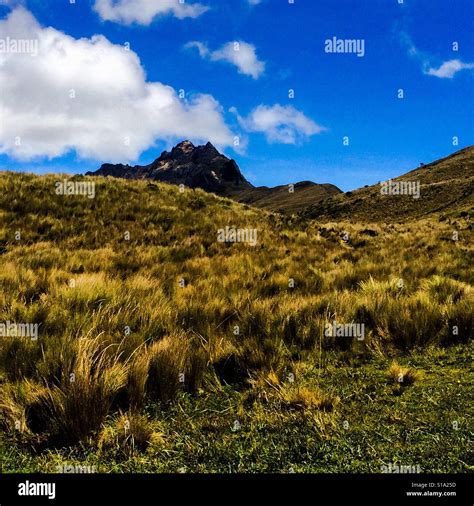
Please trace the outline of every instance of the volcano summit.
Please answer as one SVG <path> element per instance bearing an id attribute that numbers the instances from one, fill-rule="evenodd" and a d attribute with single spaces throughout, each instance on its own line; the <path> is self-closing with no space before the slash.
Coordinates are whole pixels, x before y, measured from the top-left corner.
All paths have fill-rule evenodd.
<path id="1" fill-rule="evenodd" d="M 151 164 L 143 166 L 134 166 L 119 164 L 103 164 L 98 171 L 86 175 L 110 176 L 131 179 L 151 179 L 172 184 L 182 184 L 191 188 L 198 188 L 221 195 L 226 195 L 230 192 L 253 188 L 253 185 L 246 180 L 235 161 L 223 155 L 209 142 L 205 145 L 194 146 L 192 142 L 185 140 L 174 147 L 170 152 L 165 151 Z"/>
<path id="2" fill-rule="evenodd" d="M 255 187 L 244 177 L 235 161 L 222 154 L 209 142 L 205 145 L 195 146 L 188 139 L 181 142 L 169 151 L 165 151 L 151 164 L 143 166 L 137 165 L 133 166 L 121 164 L 104 164 L 96 171 L 85 174 L 91 176 L 108 176 L 129 179 L 150 179 L 172 184 L 183 185 L 192 188 L 198 188 L 248 204 L 279 211 L 288 212 L 296 212 L 305 208 L 310 204 L 314 204 L 326 198 L 342 192 L 336 186 L 329 184 L 318 184 L 308 181 L 274 187 Z"/>

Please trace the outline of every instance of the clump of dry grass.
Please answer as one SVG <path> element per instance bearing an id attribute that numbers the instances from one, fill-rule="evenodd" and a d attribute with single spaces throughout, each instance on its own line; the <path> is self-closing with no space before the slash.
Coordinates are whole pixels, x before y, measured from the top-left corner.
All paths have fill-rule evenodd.
<path id="1" fill-rule="evenodd" d="M 460 299 L 467 298 L 472 300 L 472 287 L 466 283 L 461 282 L 442 276 L 436 275 L 428 279 L 424 280 L 421 284 L 422 289 L 428 293 L 429 297 L 441 304 L 446 303 L 456 304 Z"/>
<path id="2" fill-rule="evenodd" d="M 63 375 L 59 384 L 48 385 L 47 389 L 38 392 L 35 402 L 29 407 L 30 411 L 38 421 L 40 426 L 54 437 L 69 443 L 80 441 L 99 429 L 107 416 L 116 395 L 125 386 L 127 378 L 127 366 L 119 362 L 119 355 L 108 347 L 104 348 L 98 339 L 83 338 L 78 340 L 74 343 L 74 356 L 71 370 Z"/>
<path id="3" fill-rule="evenodd" d="M 129 458 L 133 456 L 137 453 L 146 451 L 151 444 L 155 448 L 164 445 L 164 436 L 159 422 L 149 420 L 147 416 L 134 411 L 120 414 L 113 424 L 105 427 L 101 432 L 98 439 L 98 447 L 100 451 L 115 451 L 125 458 Z"/>
<path id="4" fill-rule="evenodd" d="M 30 407 L 37 401 L 39 395 L 46 394 L 49 388 L 28 380 L 24 380 L 14 383 L 2 384 L 0 390 L 0 428 L 18 441 L 30 445 L 40 444 L 46 442 L 47 436 L 43 434 L 35 434 L 36 429 L 34 415 L 32 416 Z"/>
<path id="5" fill-rule="evenodd" d="M 26 419 L 26 414 L 25 407 L 28 395 L 23 384 L 19 383 L 15 384 L 2 384 L 0 391 L 0 425 L 4 431 L 11 433 L 20 432 L 24 432 L 28 430 Z"/>
<path id="6" fill-rule="evenodd" d="M 328 394 L 318 387 L 300 386 L 288 387 L 279 389 L 281 399 L 289 408 L 299 410 L 320 410 L 330 412 L 333 410 L 339 401 L 337 397 Z"/>
<path id="7" fill-rule="evenodd" d="M 152 344 L 147 351 L 149 362 L 148 375 L 146 385 L 146 391 L 150 398 L 166 403 L 174 399 L 180 391 L 186 391 L 192 393 L 196 392 L 201 385 L 203 381 L 207 366 L 207 360 L 202 347 L 191 335 L 182 333 L 174 333 Z"/>
<path id="8" fill-rule="evenodd" d="M 30 378 L 34 376 L 37 364 L 41 357 L 41 349 L 36 342 L 26 338 L 17 337 L 6 339 L 0 337 L 0 367 L 5 371 L 7 376 L 10 381 L 17 382 L 25 378 Z"/>
<path id="9" fill-rule="evenodd" d="M 388 370 L 388 377 L 390 381 L 399 385 L 402 387 L 406 387 L 411 385 L 419 378 L 419 374 L 415 371 L 407 367 L 402 366 L 395 361 L 393 361 L 390 366 Z"/>
<path id="10" fill-rule="evenodd" d="M 140 346 L 136 351 L 129 361 L 128 374 L 126 388 L 126 393 L 128 402 L 131 408 L 135 410 L 143 407 L 146 396 L 146 385 L 148 378 L 148 373 L 150 366 L 150 354 L 144 346 Z"/>

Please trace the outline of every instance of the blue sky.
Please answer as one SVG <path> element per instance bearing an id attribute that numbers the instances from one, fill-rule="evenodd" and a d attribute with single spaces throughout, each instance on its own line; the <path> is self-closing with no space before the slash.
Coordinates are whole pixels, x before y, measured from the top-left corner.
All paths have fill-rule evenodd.
<path id="1" fill-rule="evenodd" d="M 236 159 L 247 178 L 256 185 L 275 185 L 304 180 L 333 183 L 345 190 L 385 180 L 474 143 L 474 38 L 472 34 L 473 0 L 387 0 L 296 0 L 292 6 L 287 0 L 263 0 L 255 6 L 248 0 L 187 0 L 183 7 L 173 0 L 148 0 L 148 6 L 156 4 L 156 15 L 139 7 L 142 0 L 123 0 L 121 9 L 111 0 L 76 0 L 75 6 L 60 0 L 0 0 L 0 38 L 21 33 L 39 33 L 44 47 L 67 35 L 64 51 L 52 62 L 51 51 L 38 57 L 10 54 L 0 68 L 0 102 L 5 121 L 0 126 L 0 169 L 42 172 L 81 172 L 96 169 L 103 162 L 120 160 L 146 164 L 185 136 L 199 142 L 210 137 L 227 155 Z M 101 75 L 89 61 L 99 47 L 117 45 L 113 59 L 98 63 L 115 88 L 109 95 Z M 326 39 L 363 41 L 365 54 L 324 52 Z M 131 136 L 131 151 L 114 150 L 114 137 Z M 70 88 L 76 88 L 80 90 L 72 107 L 60 97 Z M 22 141 L 22 151 L 11 144 L 18 133 Z M 239 60 L 234 60 L 234 42 L 239 40 Z M 174 98 L 184 89 L 183 107 Z M 90 38 L 97 34 L 105 37 L 93 45 Z M 122 56 L 123 47 L 128 41 L 131 51 Z M 3 78 L 19 85 L 1 85 Z M 160 107 L 168 100 L 172 103 L 166 111 Z M 398 89 L 403 89 L 404 99 L 397 98 Z M 458 51 L 453 51 L 453 42 L 459 43 Z M 294 89 L 294 98 L 289 98 L 289 89 Z M 459 138 L 459 145 L 453 145 L 453 137 Z M 234 146 L 235 136 L 241 145 Z"/>

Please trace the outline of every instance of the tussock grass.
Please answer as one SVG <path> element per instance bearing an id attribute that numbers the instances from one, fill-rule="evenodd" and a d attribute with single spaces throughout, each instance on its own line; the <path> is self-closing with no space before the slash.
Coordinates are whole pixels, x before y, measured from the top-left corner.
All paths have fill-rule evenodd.
<path id="1" fill-rule="evenodd" d="M 201 385 L 206 367 L 206 360 L 202 349 L 196 341 L 188 334 L 181 333 L 168 336 L 152 344 L 148 349 L 149 364 L 146 388 L 149 397 L 166 403 L 174 399 L 180 391 L 195 392 Z"/>
<path id="2" fill-rule="evenodd" d="M 125 386 L 127 377 L 127 367 L 119 361 L 119 356 L 108 348 L 101 348 L 99 339 L 83 338 L 74 343 L 69 371 L 64 373 L 57 384 L 49 385 L 47 389 L 38 392 L 34 404 L 29 407 L 30 411 L 37 420 L 41 428 L 45 429 L 55 437 L 68 443 L 73 443 L 83 440 L 92 433 L 100 429 L 108 414 L 115 397 L 121 389 Z"/>
<path id="3" fill-rule="evenodd" d="M 388 376 L 391 381 L 402 387 L 406 387 L 411 385 L 419 378 L 419 374 L 415 371 L 407 367 L 401 366 L 397 361 L 393 361 L 388 370 Z"/>
<path id="4" fill-rule="evenodd" d="M 159 423 L 150 421 L 146 415 L 138 413 L 135 410 L 130 412 L 122 413 L 115 419 L 112 425 L 105 426 L 101 432 L 98 439 L 98 448 L 100 452 L 112 452 L 119 458 L 129 458 L 141 452 L 145 452 L 152 444 L 155 449 L 164 445 L 164 437 Z"/>
<path id="5" fill-rule="evenodd" d="M 26 420 L 26 413 L 25 408 L 28 401 L 28 393 L 25 391 L 27 387 L 24 383 L 12 383 L 7 385 L 2 385 L 0 392 L 0 424 L 3 430 L 12 434 L 16 432 L 23 432 L 28 431 Z"/>
<path id="6" fill-rule="evenodd" d="M 151 355 L 145 347 L 139 347 L 129 361 L 128 372 L 126 384 L 126 389 L 127 399 L 130 407 L 135 410 L 142 408 L 144 406 L 146 395 L 146 384 L 148 380 L 148 376 L 149 372 Z"/>
<path id="7" fill-rule="evenodd" d="M 288 407 L 299 410 L 312 409 L 316 409 L 329 412 L 333 410 L 335 406 L 339 401 L 339 398 L 324 393 L 321 389 L 317 388 L 303 387 L 300 386 L 292 388 L 288 388 L 280 390 L 280 394 L 283 401 Z"/>

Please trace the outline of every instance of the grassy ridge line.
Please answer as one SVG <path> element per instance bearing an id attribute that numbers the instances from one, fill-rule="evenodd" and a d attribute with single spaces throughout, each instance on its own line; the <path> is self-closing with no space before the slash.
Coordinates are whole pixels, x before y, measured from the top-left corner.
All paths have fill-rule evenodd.
<path id="1" fill-rule="evenodd" d="M 390 196 L 380 195 L 380 184 L 373 185 L 335 196 L 310 206 L 300 213 L 307 218 L 317 218 L 321 220 L 347 220 L 365 222 L 372 222 L 389 221 L 404 222 L 427 217 L 438 219 L 455 218 L 460 216 L 473 216 L 474 202 L 474 147 L 470 146 L 442 159 L 417 168 L 401 176 L 392 178 L 393 181 L 420 182 L 420 199 L 415 199 L 407 195 Z"/>
<path id="2" fill-rule="evenodd" d="M 289 214 L 300 212 L 310 205 L 323 200 L 328 197 L 339 194 L 342 191 L 332 184 L 317 184 L 305 181 L 294 184 L 293 188 L 293 192 L 289 192 L 289 185 L 283 185 L 272 188 L 263 187 L 259 187 L 234 193 L 229 195 L 237 201 L 258 207 Z"/>

